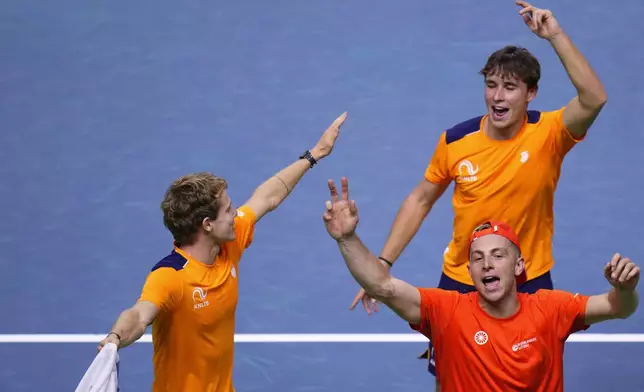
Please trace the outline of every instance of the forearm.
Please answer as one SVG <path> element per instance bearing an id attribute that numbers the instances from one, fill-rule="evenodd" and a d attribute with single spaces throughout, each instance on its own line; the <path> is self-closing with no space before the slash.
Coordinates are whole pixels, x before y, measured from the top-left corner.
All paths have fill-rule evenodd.
<path id="1" fill-rule="evenodd" d="M 365 291 L 375 298 L 380 300 L 383 298 L 390 297 L 393 293 L 393 286 L 390 275 L 387 268 L 369 251 L 356 234 L 338 242 L 341 253 L 350 272 L 354 278 Z"/>
<path id="2" fill-rule="evenodd" d="M 138 340 L 145 332 L 147 326 L 141 322 L 141 318 L 138 311 L 132 308 L 122 312 L 110 331 L 117 333 L 120 337 L 120 341 L 119 348 L 126 347 Z"/>
<path id="3" fill-rule="evenodd" d="M 607 95 L 603 85 L 586 59 L 576 47 L 568 35 L 562 31 L 550 40 L 551 45 L 560 59 L 572 83 L 577 91 L 580 103 L 585 106 L 591 108 L 600 107 L 607 101 Z"/>
<path id="4" fill-rule="evenodd" d="M 432 205 L 422 202 L 417 196 L 412 193 L 407 198 L 401 207 L 395 219 L 385 244 L 380 255 L 384 258 L 393 263 L 398 259 L 400 255 L 418 231 L 423 221 L 431 209 Z"/>
<path id="5" fill-rule="evenodd" d="M 254 196 L 268 201 L 269 205 L 269 212 L 278 207 L 287 197 L 292 191 L 310 167 L 310 163 L 304 159 L 300 159 L 275 174 L 259 186 L 254 192 Z"/>
<path id="6" fill-rule="evenodd" d="M 622 318 L 627 318 L 631 316 L 636 310 L 638 306 L 639 300 L 638 294 L 636 290 L 620 290 L 613 288 L 609 293 L 609 300 L 611 304 L 611 308 L 615 310 L 615 317 Z"/>

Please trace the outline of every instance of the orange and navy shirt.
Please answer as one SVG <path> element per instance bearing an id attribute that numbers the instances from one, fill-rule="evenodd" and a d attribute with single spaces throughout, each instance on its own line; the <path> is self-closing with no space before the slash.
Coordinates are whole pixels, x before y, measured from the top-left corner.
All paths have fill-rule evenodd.
<path id="1" fill-rule="evenodd" d="M 489 138 L 483 130 L 487 115 L 474 118 L 459 124 L 442 133 L 425 173 L 425 178 L 432 183 L 441 184 L 455 183 L 452 201 L 454 211 L 453 236 L 445 251 L 443 271 L 447 276 L 464 284 L 473 285 L 467 269 L 468 256 L 468 240 L 472 232 L 479 224 L 491 219 L 505 221 L 517 232 L 526 265 L 527 280 L 539 277 L 550 270 L 554 264 L 551 245 L 554 227 L 553 204 L 555 191 L 564 157 L 581 139 L 574 138 L 565 127 L 562 120 L 564 108 L 548 112 L 528 111 L 521 130 L 512 139 L 502 141 Z"/>
<path id="2" fill-rule="evenodd" d="M 177 247 L 166 257 L 156 264 L 147 277 L 139 301 L 149 301 L 161 308 L 152 325 L 154 379 L 153 392 L 185 391 L 234 392 L 232 380 L 234 349 L 235 315 L 238 298 L 239 263 L 243 253 L 252 242 L 256 218 L 254 212 L 245 205 L 238 209 L 234 224 L 235 240 L 222 244 L 220 252 L 212 265 L 207 265 L 194 259 Z"/>
<path id="3" fill-rule="evenodd" d="M 519 293 L 520 308 L 514 316 L 501 319 L 490 316 L 480 306 L 478 292 L 463 294 L 454 291 L 421 288 L 421 321 L 417 324 L 410 324 L 411 328 L 430 338 L 434 345 L 437 376 L 443 392 L 495 391 L 519 391 L 550 392 L 563 391 L 563 358 L 565 341 L 572 333 L 589 328 L 585 323 L 586 305 L 589 297 L 557 290 L 541 290 L 534 294 Z"/>

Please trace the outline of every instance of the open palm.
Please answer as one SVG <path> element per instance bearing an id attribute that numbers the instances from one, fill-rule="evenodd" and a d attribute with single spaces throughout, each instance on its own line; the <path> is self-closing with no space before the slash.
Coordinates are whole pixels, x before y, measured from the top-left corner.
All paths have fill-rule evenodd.
<path id="1" fill-rule="evenodd" d="M 331 195 L 331 201 L 326 201 L 326 210 L 323 216 L 326 228 L 331 237 L 338 240 L 349 237 L 355 232 L 359 219 L 355 201 L 349 199 L 349 195 L 348 180 L 344 176 L 341 180 L 342 194 L 339 200 L 337 190 L 334 181 L 329 179 L 328 184 Z"/>

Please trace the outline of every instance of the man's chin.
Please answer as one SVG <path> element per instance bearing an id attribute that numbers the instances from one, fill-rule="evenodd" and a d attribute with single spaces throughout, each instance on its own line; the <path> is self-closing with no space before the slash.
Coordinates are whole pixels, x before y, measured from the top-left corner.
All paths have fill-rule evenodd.
<path id="1" fill-rule="evenodd" d="M 482 283 L 477 289 L 481 297 L 487 302 L 491 304 L 495 304 L 503 299 L 505 294 L 503 287 L 500 285 L 497 287 L 492 289 L 488 288 Z"/>

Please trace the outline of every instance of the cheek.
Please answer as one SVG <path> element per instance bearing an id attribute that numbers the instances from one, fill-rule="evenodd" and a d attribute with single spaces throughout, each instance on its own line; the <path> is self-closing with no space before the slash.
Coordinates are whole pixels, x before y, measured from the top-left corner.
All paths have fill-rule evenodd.
<path id="1" fill-rule="evenodd" d="M 527 102 L 525 94 L 522 93 L 517 91 L 516 93 L 508 94 L 508 100 L 513 107 L 518 108 L 523 108 L 526 104 Z"/>

